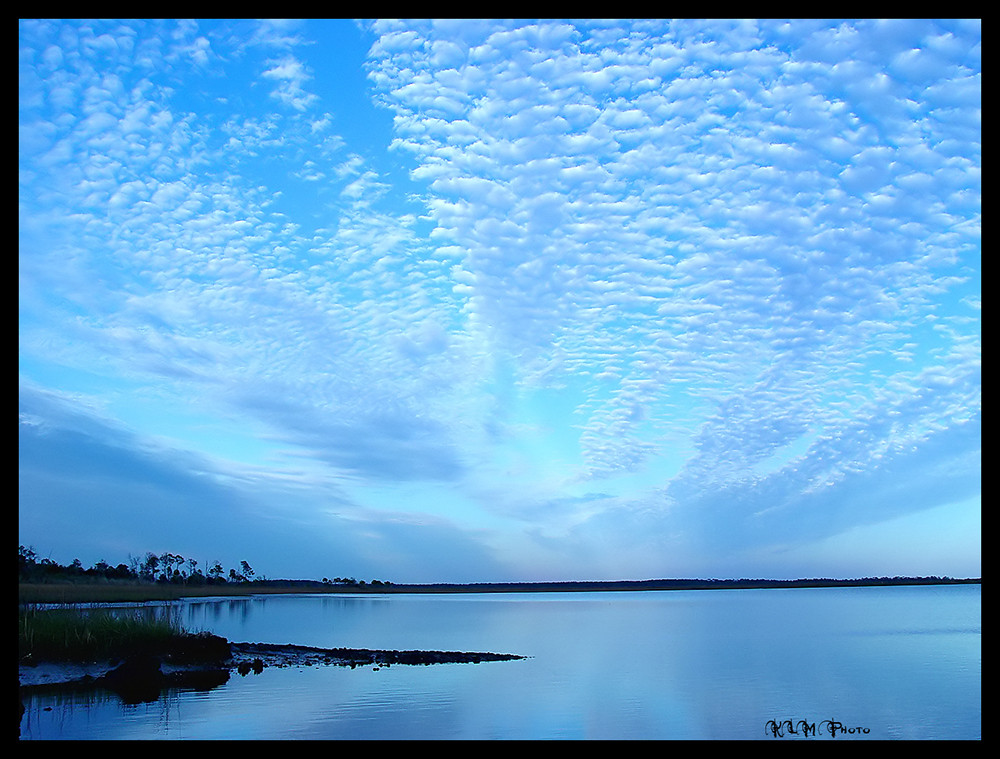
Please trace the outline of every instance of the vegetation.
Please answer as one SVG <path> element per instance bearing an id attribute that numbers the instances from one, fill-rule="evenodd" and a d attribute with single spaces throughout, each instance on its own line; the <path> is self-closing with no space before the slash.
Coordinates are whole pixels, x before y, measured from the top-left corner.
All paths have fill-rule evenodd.
<path id="1" fill-rule="evenodd" d="M 99 609 L 90 610 L 72 609 L 57 609 L 41 610 L 32 606 L 21 606 L 18 618 L 19 637 L 18 642 L 19 660 L 82 660 L 118 657 L 130 654 L 163 649 L 170 642 L 188 634 L 172 618 L 151 614 L 152 609 L 117 610 Z"/>
<path id="2" fill-rule="evenodd" d="M 160 554 L 148 553 L 142 558 L 129 556 L 128 561 L 114 566 L 103 560 L 86 569 L 78 558 L 66 566 L 39 556 L 33 548 L 20 545 L 18 558 L 19 600 L 19 659 L 24 660 L 83 660 L 125 656 L 134 653 L 164 650 L 191 635 L 158 609 L 144 608 L 126 610 L 120 609 L 69 607 L 73 604 L 171 600 L 186 596 L 225 595 L 277 592 L 310 592 L 320 589 L 357 589 L 390 584 L 374 579 L 370 585 L 350 577 L 309 581 L 270 580 L 256 572 L 246 560 L 227 572 L 219 561 L 214 561 L 202 568 L 198 561 L 168 552 Z M 41 608 L 38 604 L 67 604 L 62 608 Z"/>
<path id="3" fill-rule="evenodd" d="M 749 579 L 667 579 L 631 581 L 494 583 L 399 584 L 375 579 L 368 582 L 350 577 L 337 577 L 318 580 L 272 580 L 257 574 L 246 561 L 226 572 L 220 562 L 214 561 L 203 571 L 198 562 L 176 554 L 147 554 L 141 559 L 129 556 L 129 562 L 112 566 L 103 560 L 86 570 L 77 558 L 67 567 L 38 556 L 33 549 L 22 545 L 19 549 L 19 603 L 134 602 L 152 600 L 173 600 L 181 597 L 273 593 L 355 592 L 406 593 L 600 591 L 838 587 L 853 586 L 952 584 L 981 583 L 981 578 L 921 577 L 866 577 L 850 579 L 819 578 L 790 580 Z"/>
<path id="4" fill-rule="evenodd" d="M 256 573 L 246 561 L 241 561 L 239 570 L 231 568 L 227 576 L 220 562 L 214 561 L 204 572 L 199 566 L 199 561 L 168 552 L 158 555 L 148 551 L 143 559 L 129 556 L 129 562 L 112 566 L 102 559 L 88 569 L 84 569 L 79 559 L 74 559 L 70 565 L 61 565 L 48 558 L 39 558 L 33 548 L 20 545 L 19 550 L 19 582 L 70 582 L 86 580 L 99 581 L 123 581 L 197 586 L 252 582 Z"/>
<path id="5" fill-rule="evenodd" d="M 663 579 L 641 580 L 528 582 L 455 584 L 451 583 L 423 584 L 392 584 L 391 592 L 412 593 L 451 593 L 455 592 L 474 593 L 609 591 L 744 589 L 853 587 L 922 585 L 981 584 L 981 578 L 956 578 L 936 576 L 914 577 L 893 576 L 889 577 L 867 577 L 848 579 L 819 578 L 787 580 L 742 578 L 738 579 Z"/>
<path id="6" fill-rule="evenodd" d="M 241 561 L 238 568 L 226 569 L 216 560 L 202 567 L 198 561 L 168 552 L 157 555 L 148 551 L 142 559 L 129 555 L 128 562 L 114 566 L 103 560 L 86 569 L 78 558 L 64 566 L 48 558 L 40 558 L 33 548 L 19 545 L 19 603 L 52 603 L 121 602 L 155 600 L 171 600 L 185 596 L 240 595 L 252 593 L 307 592 L 338 590 L 357 590 L 391 586 L 389 582 L 374 579 L 370 583 L 352 578 L 323 578 L 322 582 L 307 580 L 271 580 L 257 573 L 246 560 Z"/>

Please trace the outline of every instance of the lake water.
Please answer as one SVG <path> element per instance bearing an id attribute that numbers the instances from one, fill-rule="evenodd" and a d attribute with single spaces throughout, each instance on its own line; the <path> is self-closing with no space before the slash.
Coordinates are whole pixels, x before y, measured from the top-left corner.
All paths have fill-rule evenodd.
<path id="1" fill-rule="evenodd" d="M 524 661 L 351 669 L 337 666 L 272 668 L 242 677 L 235 672 L 227 683 L 210 691 L 170 690 L 154 703 L 128 706 L 106 691 L 30 697 L 21 724 L 21 739 L 692 739 L 829 740 L 832 722 L 836 739 L 981 739 L 981 589 L 980 585 L 858 588 L 433 595 L 295 595 L 185 601 L 171 606 L 188 629 L 210 631 L 234 641 L 288 643 L 324 647 L 488 651 L 528 655 Z"/>

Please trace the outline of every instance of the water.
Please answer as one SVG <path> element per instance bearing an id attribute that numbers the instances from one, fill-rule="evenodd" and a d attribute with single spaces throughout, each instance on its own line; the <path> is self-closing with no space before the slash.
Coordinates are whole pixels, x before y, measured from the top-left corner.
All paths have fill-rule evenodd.
<path id="1" fill-rule="evenodd" d="M 21 726 L 21 739 L 754 739 L 777 741 L 829 739 L 829 722 L 841 724 L 835 739 L 979 739 L 981 735 L 981 588 L 974 586 L 435 595 L 299 595 L 187 601 L 170 606 L 189 629 L 208 630 L 234 641 L 288 643 L 325 647 L 488 651 L 530 655 L 521 661 L 423 666 L 268 668 L 258 675 L 238 676 L 212 691 L 170 690 L 157 703 L 127 706 L 105 691 L 30 697 Z M 781 738 L 766 728 L 771 720 L 783 729 Z"/>

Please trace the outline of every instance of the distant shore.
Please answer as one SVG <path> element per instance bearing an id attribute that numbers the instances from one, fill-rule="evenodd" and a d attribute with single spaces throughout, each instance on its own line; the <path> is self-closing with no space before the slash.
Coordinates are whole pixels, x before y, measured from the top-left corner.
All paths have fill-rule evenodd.
<path id="1" fill-rule="evenodd" d="M 526 592 L 604 592 L 613 591 L 739 589 L 849 587 L 957 584 L 982 584 L 980 578 L 902 577 L 882 578 L 833 579 L 825 578 L 782 580 L 756 579 L 668 579 L 605 581 L 564 581 L 560 582 L 437 584 L 395 584 L 370 592 L 391 593 L 503 593 Z"/>
<path id="2" fill-rule="evenodd" d="M 642 580 L 484 583 L 382 584 L 333 584 L 310 580 L 273 580 L 200 586 L 178 585 L 167 583 L 113 583 L 109 582 L 49 583 L 19 583 L 19 603 L 118 603 L 177 600 L 182 598 L 215 597 L 235 597 L 264 594 L 400 594 L 585 592 L 793 588 L 863 587 L 882 586 L 979 584 L 982 578 L 916 577 L 867 577 L 848 579 L 819 578 L 787 580 L 752 579 L 664 579 Z"/>

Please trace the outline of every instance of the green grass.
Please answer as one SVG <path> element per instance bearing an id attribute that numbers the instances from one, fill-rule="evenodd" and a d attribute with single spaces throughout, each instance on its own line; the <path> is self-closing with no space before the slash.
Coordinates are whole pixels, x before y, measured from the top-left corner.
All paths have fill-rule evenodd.
<path id="1" fill-rule="evenodd" d="M 41 609 L 29 606 L 19 608 L 19 659 L 78 661 L 120 657 L 124 655 L 161 649 L 175 639 L 187 633 L 174 619 L 155 616 L 152 609 L 113 610 L 107 609 Z"/>

